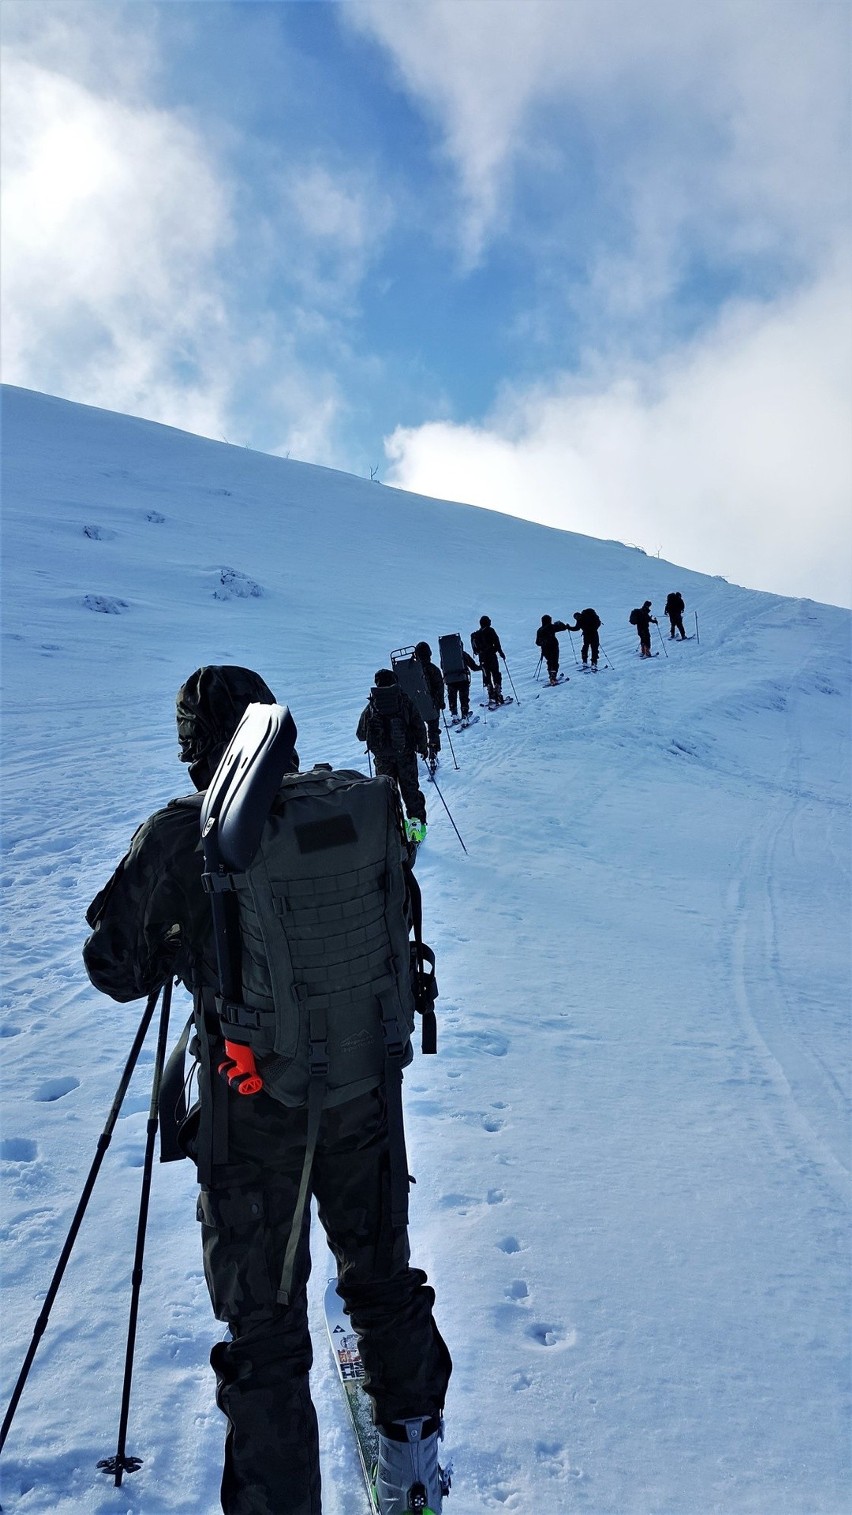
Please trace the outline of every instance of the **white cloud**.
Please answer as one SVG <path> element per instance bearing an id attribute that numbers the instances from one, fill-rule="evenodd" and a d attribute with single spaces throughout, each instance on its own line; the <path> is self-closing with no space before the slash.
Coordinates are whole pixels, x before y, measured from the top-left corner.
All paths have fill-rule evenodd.
<path id="1" fill-rule="evenodd" d="M 619 539 L 703 572 L 715 572 L 756 587 L 849 605 L 852 594 L 852 304 L 848 265 L 838 264 L 816 284 L 774 307 L 745 306 L 729 311 L 712 333 L 652 367 L 624 364 L 620 369 L 562 378 L 545 388 L 506 395 L 497 413 L 481 428 L 442 423 L 395 432 L 385 444 L 392 467 L 387 481 L 414 492 L 463 500 L 597 537 Z"/>
<path id="2" fill-rule="evenodd" d="M 352 366 L 353 354 L 343 332 L 373 252 L 391 221 L 391 204 L 369 173 L 342 160 L 289 163 L 280 144 L 260 149 L 261 178 L 243 180 L 223 152 L 242 148 L 253 170 L 256 144 L 221 132 L 211 138 L 200 116 L 152 104 L 160 61 L 159 8 L 120 5 L 18 5 L 12 2 L 3 55 L 2 329 L 3 376 L 6 381 L 166 422 L 215 437 L 290 450 L 320 462 L 341 462 L 336 437 L 347 411 L 335 365 Z"/>
<path id="3" fill-rule="evenodd" d="M 733 249 L 801 254 L 821 250 L 844 209 L 849 123 L 849 9 L 843 4 L 812 4 L 807 0 L 714 0 L 713 5 L 687 5 L 675 0 L 569 0 L 429 0 L 426 4 L 400 5 L 397 0 L 356 0 L 342 15 L 388 49 L 405 89 L 437 124 L 446 154 L 456 168 L 465 208 L 457 230 L 465 257 L 475 263 L 491 233 L 505 231 L 512 213 L 512 177 L 539 143 L 555 141 L 580 122 L 584 152 L 583 172 L 595 172 L 613 213 L 631 223 L 639 252 L 653 248 L 664 269 L 678 238 L 699 225 L 704 238 Z M 571 164 L 566 169 L 566 192 L 570 191 Z"/>
<path id="4" fill-rule="evenodd" d="M 178 413 L 181 424 L 217 433 L 222 423 L 223 385 L 205 361 L 224 326 L 224 304 L 213 261 L 231 236 L 228 197 L 194 132 L 167 112 L 104 97 L 73 79 L 10 51 L 5 60 L 3 98 L 3 359 L 5 380 L 44 389 L 173 421 Z"/>

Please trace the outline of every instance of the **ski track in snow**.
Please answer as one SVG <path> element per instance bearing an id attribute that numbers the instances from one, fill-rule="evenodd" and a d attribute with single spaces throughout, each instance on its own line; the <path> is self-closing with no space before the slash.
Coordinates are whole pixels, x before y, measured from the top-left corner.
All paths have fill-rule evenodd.
<path id="1" fill-rule="evenodd" d="M 111 1102 L 142 1006 L 114 1007 L 87 984 L 79 958 L 85 910 L 147 812 L 187 788 L 173 733 L 173 692 L 192 667 L 209 660 L 254 663 L 295 710 L 302 760 L 365 767 L 352 733 L 372 676 L 391 648 L 495 618 L 518 700 L 460 732 L 445 733 L 437 781 L 469 851 L 464 855 L 436 791 L 423 776 L 431 827 L 418 861 L 427 937 L 438 953 L 439 1052 L 406 1074 L 413 1258 L 436 1286 L 438 1319 L 454 1356 L 445 1445 L 456 1471 L 447 1515 L 496 1510 L 559 1515 L 848 1515 L 849 895 L 849 614 L 736 588 L 614 545 L 532 526 L 16 391 L 5 392 L 4 759 L 2 1249 L 6 1303 L 3 1380 L 11 1390 Z M 185 1163 L 155 1170 L 128 1447 L 145 1461 L 117 1492 L 94 1466 L 115 1447 L 132 1254 L 153 1055 L 145 1046 L 1 1462 L 3 1506 L 9 1513 L 215 1515 L 223 1428 L 206 1358 L 221 1329 L 210 1314 L 196 1233 L 193 1176 Z M 361 1476 L 321 1322 L 328 1255 L 315 1223 L 311 1306 L 326 1515 L 352 1515 Z M 542 608 L 565 618 L 566 603 L 598 604 L 609 669 L 580 670 L 564 635 L 560 690 L 536 684 L 533 635 Z M 662 645 L 651 663 L 638 660 L 629 606 L 678 586 L 701 615 L 701 641 Z M 176 991 L 172 1042 L 188 1005 Z"/>

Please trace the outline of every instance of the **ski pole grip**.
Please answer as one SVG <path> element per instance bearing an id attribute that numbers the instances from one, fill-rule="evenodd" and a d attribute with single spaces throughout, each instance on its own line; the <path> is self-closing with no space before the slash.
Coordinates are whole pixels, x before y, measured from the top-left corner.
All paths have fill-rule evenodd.
<path id="1" fill-rule="evenodd" d="M 253 1052 L 247 1045 L 226 1040 L 224 1044 L 226 1057 L 218 1066 L 218 1071 L 226 1080 L 230 1088 L 240 1095 L 253 1096 L 263 1089 L 263 1080 L 257 1070 Z"/>

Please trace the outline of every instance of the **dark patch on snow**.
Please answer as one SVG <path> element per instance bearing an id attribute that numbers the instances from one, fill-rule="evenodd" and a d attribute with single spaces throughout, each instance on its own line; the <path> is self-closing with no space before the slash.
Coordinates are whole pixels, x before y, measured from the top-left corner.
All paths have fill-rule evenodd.
<path id="1" fill-rule="evenodd" d="M 83 597 L 82 603 L 84 607 L 91 611 L 106 614 L 120 614 L 129 608 L 128 603 L 120 599 L 101 595 L 88 594 Z"/>
<path id="2" fill-rule="evenodd" d="M 247 575 L 236 569 L 224 567 L 217 574 L 217 584 L 213 591 L 213 597 L 219 600 L 258 598 L 262 597 L 264 592 L 261 586 Z"/>

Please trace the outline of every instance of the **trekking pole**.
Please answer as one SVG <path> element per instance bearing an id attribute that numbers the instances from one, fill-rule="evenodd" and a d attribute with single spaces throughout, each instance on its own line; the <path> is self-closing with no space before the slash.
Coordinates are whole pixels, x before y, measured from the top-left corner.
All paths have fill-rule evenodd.
<path id="1" fill-rule="evenodd" d="M 365 749 L 368 760 L 368 769 L 369 775 L 372 779 L 373 772 L 371 756 L 369 748 Z"/>
<path id="2" fill-rule="evenodd" d="M 450 733 L 449 725 L 447 721 L 446 712 L 443 708 L 442 713 L 446 732 L 454 762 L 455 769 L 459 771 L 459 766 L 456 757 Z"/>
<path id="3" fill-rule="evenodd" d="M 163 991 L 148 1122 L 133 1272 L 124 1379 L 116 1456 L 100 1460 L 96 1466 L 113 1475 L 115 1487 L 121 1487 L 123 1473 L 135 1471 L 142 1465 L 142 1458 L 126 1456 L 126 1437 L 129 1414 L 132 1375 L 140 1292 L 143 1274 L 143 1263 L 155 1144 L 159 1121 L 159 1098 L 167 1041 L 173 980 L 169 977 L 163 987 Z"/>
<path id="4" fill-rule="evenodd" d="M 467 855 L 467 850 L 456 825 L 445 799 L 433 773 L 431 773 L 429 778 L 434 785 L 439 795 L 450 820 L 454 830 L 465 854 Z"/>
<path id="5" fill-rule="evenodd" d="M 612 672 L 612 665 L 605 650 L 599 642 L 599 651 L 603 656 L 605 664 Z"/>
<path id="6" fill-rule="evenodd" d="M 534 680 L 538 681 L 539 672 L 543 661 L 543 653 L 539 658 L 535 671 L 534 676 Z"/>
<path id="7" fill-rule="evenodd" d="M 579 667 L 578 657 L 577 656 L 575 645 L 573 641 L 573 636 L 569 629 L 568 633 L 573 655 L 574 657 L 575 666 Z"/>
<path id="8" fill-rule="evenodd" d="M 11 1398 L 0 1432 L 0 1451 L 4 1445 L 41 1338 L 44 1332 L 100 1168 L 112 1137 L 113 1131 L 160 994 L 159 987 L 149 997 L 132 1045 L 105 1127 L 98 1140 L 96 1152 L 58 1262 L 46 1295 L 42 1310 L 36 1322 L 31 1342 Z"/>
<path id="9" fill-rule="evenodd" d="M 504 656 L 504 664 L 513 691 L 513 695 L 516 703 L 520 706 L 520 702 L 517 695 L 517 692 L 514 685 L 509 667 Z"/>
<path id="10" fill-rule="evenodd" d="M 695 626 L 695 633 L 697 645 L 700 645 L 699 629 L 698 622 L 698 617 L 697 612 L 694 612 Z"/>
<path id="11" fill-rule="evenodd" d="M 658 621 L 656 624 L 663 651 L 667 659 L 668 658 L 668 654 Z"/>

